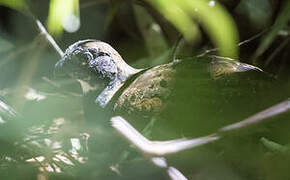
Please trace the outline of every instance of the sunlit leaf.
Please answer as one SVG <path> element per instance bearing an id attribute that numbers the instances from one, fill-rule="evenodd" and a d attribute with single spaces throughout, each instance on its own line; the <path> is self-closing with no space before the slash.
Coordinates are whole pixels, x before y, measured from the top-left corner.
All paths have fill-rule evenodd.
<path id="1" fill-rule="evenodd" d="M 282 29 L 288 22 L 290 18 L 290 2 L 289 0 L 283 3 L 285 4 L 282 7 L 282 11 L 281 9 L 280 13 L 275 21 L 271 31 L 267 34 L 262 42 L 259 46 L 257 50 L 256 49 L 255 57 L 258 57 L 266 51 L 272 42 L 273 42 L 277 35 L 278 31 Z"/>
<path id="2" fill-rule="evenodd" d="M 220 55 L 235 58 L 238 56 L 238 49 L 237 45 L 238 41 L 238 33 L 234 21 L 224 8 L 217 2 L 213 0 L 165 0 L 150 0 L 148 1 L 173 24 L 184 36 L 188 40 L 192 40 L 198 37 L 199 31 L 197 25 L 193 22 L 192 17 L 199 21 L 209 35 L 214 44 L 219 48 Z"/>
<path id="3" fill-rule="evenodd" d="M 182 8 L 177 5 L 176 1 L 172 0 L 148 0 L 157 10 L 181 32 L 186 40 L 191 41 L 192 41 L 199 37 L 199 30 L 197 25 L 193 22 L 191 18 Z"/>
<path id="4" fill-rule="evenodd" d="M 19 11 L 22 11 L 26 9 L 27 7 L 25 0 L 0 0 L 0 6 L 3 5 Z"/>
<path id="5" fill-rule="evenodd" d="M 80 26 L 79 9 L 79 1 L 77 0 L 66 1 L 60 0 L 51 0 L 50 3 L 49 13 L 48 20 L 48 29 L 50 33 L 57 35 L 59 35 L 65 30 L 68 32 L 74 32 L 78 30 Z"/>
<path id="6" fill-rule="evenodd" d="M 238 34 L 235 23 L 231 17 L 227 12 L 226 9 L 221 6 L 218 2 L 211 0 L 198 0 L 200 1 L 192 0 L 186 0 L 178 1 L 180 0 L 175 0 L 178 5 L 185 11 L 190 14 L 201 23 L 205 30 L 209 35 L 214 44 L 219 48 L 220 55 L 230 57 L 236 58 L 238 55 L 238 49 L 237 45 L 238 41 Z"/>

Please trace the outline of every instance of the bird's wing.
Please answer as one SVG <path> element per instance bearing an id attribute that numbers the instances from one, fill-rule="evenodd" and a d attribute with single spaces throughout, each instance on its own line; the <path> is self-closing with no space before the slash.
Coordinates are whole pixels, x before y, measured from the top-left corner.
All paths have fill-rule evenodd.
<path id="1" fill-rule="evenodd" d="M 157 118 L 160 125 L 164 131 L 169 131 L 178 129 L 178 134 L 183 134 L 186 136 L 200 136 L 213 132 L 219 128 L 228 124 L 238 121 L 267 107 L 282 100 L 284 96 L 278 97 L 274 94 L 277 81 L 254 66 L 227 59 L 222 59 L 209 57 L 207 58 L 189 58 L 176 63 L 173 63 L 157 66 L 146 71 L 135 79 L 121 94 L 115 103 L 114 110 L 124 116 L 129 115 L 134 115 L 134 119 L 140 119 L 149 118 L 153 116 Z M 164 136 L 168 138 L 168 134 Z"/>

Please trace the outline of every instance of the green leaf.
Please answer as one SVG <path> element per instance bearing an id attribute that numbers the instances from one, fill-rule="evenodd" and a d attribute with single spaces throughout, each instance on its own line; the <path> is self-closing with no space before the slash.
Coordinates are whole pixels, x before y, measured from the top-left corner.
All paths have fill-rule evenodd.
<path id="1" fill-rule="evenodd" d="M 183 34 L 184 38 L 188 41 L 192 41 L 196 40 L 199 36 L 200 32 L 198 26 L 192 20 L 189 14 L 188 14 L 177 4 L 175 0 L 148 0 L 148 2 L 152 4 L 165 18 L 169 21 Z"/>
<path id="2" fill-rule="evenodd" d="M 212 41 L 219 50 L 220 55 L 233 58 L 237 58 L 238 54 L 238 34 L 236 26 L 232 18 L 225 8 L 220 5 L 217 1 L 209 0 L 185 0 L 181 1 L 175 0 L 179 5 L 184 10 L 188 13 L 190 13 L 193 17 L 199 21 L 205 30 L 209 35 Z"/>
<path id="3" fill-rule="evenodd" d="M 219 47 L 219 52 L 221 56 L 225 56 L 233 58 L 237 58 L 238 54 L 238 49 L 237 45 L 238 41 L 238 34 L 236 26 L 232 18 L 226 10 L 217 1 L 209 0 L 147 0 L 162 14 L 184 35 L 185 39 L 191 41 L 199 36 L 199 30 L 197 26 L 192 19 L 193 18 L 200 22 L 203 27 L 210 37 L 215 46 Z"/>
<path id="4" fill-rule="evenodd" d="M 266 148 L 270 150 L 270 151 L 284 153 L 289 153 L 290 151 L 290 149 L 286 146 L 281 145 L 273 141 L 269 140 L 264 137 L 263 136 L 260 140 Z"/>
<path id="5" fill-rule="evenodd" d="M 60 0 L 51 0 L 50 3 L 49 14 L 47 23 L 49 32 L 55 35 L 59 35 L 65 30 L 68 32 L 74 32 L 78 30 L 80 25 L 79 8 L 79 1 L 77 0 L 66 1 Z"/>
<path id="6" fill-rule="evenodd" d="M 137 5 L 134 5 L 133 8 L 134 8 L 134 12 L 136 19 L 137 25 L 142 35 L 148 52 L 151 57 L 158 57 L 168 49 L 168 46 L 165 37 L 161 28 L 151 15 L 141 6 Z"/>
<path id="7" fill-rule="evenodd" d="M 1 5 L 6 6 L 10 8 L 14 9 L 18 11 L 25 11 L 27 9 L 27 5 L 25 0 L 0 0 L 0 7 Z"/>

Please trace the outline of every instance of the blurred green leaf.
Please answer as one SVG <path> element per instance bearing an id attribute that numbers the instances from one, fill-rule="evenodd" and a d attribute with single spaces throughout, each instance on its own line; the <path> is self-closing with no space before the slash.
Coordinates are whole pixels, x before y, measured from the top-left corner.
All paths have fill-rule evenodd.
<path id="1" fill-rule="evenodd" d="M 18 11 L 22 11 L 26 9 L 27 8 L 26 1 L 24 0 L 0 0 L 0 6 L 3 5 L 9 7 Z"/>
<path id="2" fill-rule="evenodd" d="M 198 26 L 194 23 L 189 15 L 179 6 L 178 6 L 176 1 L 174 0 L 148 0 L 157 10 L 181 32 L 186 40 L 188 41 L 192 41 L 196 40 L 199 36 L 200 32 Z"/>
<path id="3" fill-rule="evenodd" d="M 162 0 L 155 0 L 157 1 L 150 0 L 149 2 L 155 7 L 184 35 L 185 39 L 190 40 L 194 39 L 198 36 L 199 32 L 197 25 L 193 22 L 191 18 L 194 18 L 199 21 L 209 35 L 214 44 L 219 48 L 220 55 L 235 58 L 237 58 L 238 54 L 238 49 L 237 45 L 238 41 L 238 33 L 234 21 L 224 8 L 217 2 L 212 0 L 201 0 L 197 1 L 191 0 L 172 0 L 168 1 Z"/>
<path id="4" fill-rule="evenodd" d="M 266 139 L 268 138 L 263 137 L 260 139 L 262 143 L 265 147 L 271 151 L 276 152 L 285 153 L 289 153 L 290 151 L 289 147 L 281 145 L 273 141 Z"/>
<path id="5" fill-rule="evenodd" d="M 144 42 L 145 42 L 146 48 L 148 52 L 151 57 L 156 57 L 165 52 L 168 48 L 167 42 L 166 41 L 165 36 L 162 31 L 161 28 L 151 15 L 141 6 L 137 5 L 133 6 L 137 24 L 137 25 L 139 29 L 142 34 Z"/>
<path id="6" fill-rule="evenodd" d="M 255 53 L 255 55 L 254 57 L 256 58 L 263 54 L 268 48 L 272 42 L 273 42 L 277 35 L 278 31 L 284 28 L 284 27 L 288 22 L 290 18 L 290 0 L 286 0 L 288 1 L 285 1 L 281 11 L 280 12 L 273 26 L 271 31 L 266 35 L 262 42 L 259 46 Z"/>
<path id="7" fill-rule="evenodd" d="M 190 14 L 199 21 L 209 35 L 214 44 L 219 48 L 219 52 L 221 56 L 231 57 L 236 59 L 238 55 L 238 46 L 237 48 L 238 40 L 238 33 L 234 22 L 231 16 L 227 13 L 226 9 L 221 6 L 217 1 L 209 0 L 201 0 L 197 1 L 191 0 L 186 0 L 180 1 L 174 0 L 179 3 L 179 5 Z"/>
<path id="8" fill-rule="evenodd" d="M 60 0 L 51 0 L 50 3 L 49 14 L 47 23 L 49 32 L 55 35 L 59 35 L 65 30 L 69 32 L 74 32 L 78 30 L 80 25 L 79 8 L 79 1 L 77 0 L 66 1 Z"/>
<path id="9" fill-rule="evenodd" d="M 109 26 L 112 22 L 116 15 L 118 10 L 119 10 L 121 4 L 120 0 L 115 0 L 110 3 L 109 4 L 109 8 L 108 12 L 106 16 L 104 27 L 104 29 L 108 29 Z"/>

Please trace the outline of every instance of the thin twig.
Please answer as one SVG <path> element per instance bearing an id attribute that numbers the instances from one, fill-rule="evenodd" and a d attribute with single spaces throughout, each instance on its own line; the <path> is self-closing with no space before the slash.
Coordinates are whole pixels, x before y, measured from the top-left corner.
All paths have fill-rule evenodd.
<path id="1" fill-rule="evenodd" d="M 256 39 L 262 35 L 267 31 L 265 30 L 255 35 L 250 38 L 243 41 L 237 44 L 238 47 L 250 42 Z M 219 48 L 214 48 L 212 49 L 206 50 L 206 51 L 196 56 L 197 57 L 201 57 L 206 55 L 212 52 L 215 52 L 219 50 Z"/>
<path id="2" fill-rule="evenodd" d="M 61 86 L 61 85 L 55 82 L 44 76 L 43 75 L 42 80 L 43 80 L 47 83 L 51 85 L 56 88 L 60 88 Z"/>
<path id="3" fill-rule="evenodd" d="M 182 39 L 182 35 L 179 35 L 178 39 L 176 41 L 173 46 L 172 53 L 173 61 L 178 61 L 176 58 L 176 53 L 177 55 L 178 48 L 180 44 Z"/>
<path id="4" fill-rule="evenodd" d="M 218 49 L 219 48 L 215 48 L 207 50 L 201 54 L 200 54 L 195 57 L 202 57 L 212 52 L 216 52 Z"/>
<path id="5" fill-rule="evenodd" d="M 212 135 L 207 136 L 193 139 L 178 139 L 167 141 L 151 141 L 149 140 L 140 133 L 131 125 L 123 118 L 119 116 L 111 118 L 112 126 L 123 136 L 130 142 L 134 144 L 141 152 L 152 157 L 158 156 L 162 156 L 175 153 L 198 146 L 217 140 L 219 137 Z"/>
<path id="6" fill-rule="evenodd" d="M 256 39 L 265 33 L 267 30 L 263 30 L 265 31 L 262 31 L 248 39 L 243 41 L 239 43 L 238 42 L 238 46 L 240 46 L 244 44 L 248 43 Z"/>
<path id="7" fill-rule="evenodd" d="M 270 107 L 247 118 L 242 121 L 226 126 L 220 129 L 220 132 L 227 132 L 237 130 L 239 130 L 243 128 L 263 122 L 267 119 L 280 114 L 290 111 L 290 98 L 276 105 Z"/>
<path id="8" fill-rule="evenodd" d="M 41 22 L 37 19 L 36 18 L 36 23 L 39 29 L 41 34 L 45 36 L 46 40 L 51 44 L 61 57 L 65 54 L 64 53 L 52 37 L 47 31 Z"/>
<path id="9" fill-rule="evenodd" d="M 289 37 L 285 39 L 274 51 L 267 59 L 265 62 L 265 66 L 268 66 L 274 57 L 289 43 L 290 38 Z"/>

